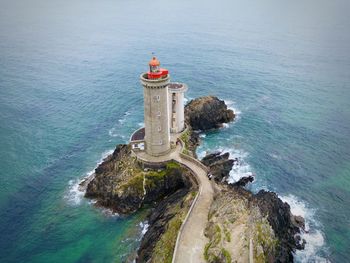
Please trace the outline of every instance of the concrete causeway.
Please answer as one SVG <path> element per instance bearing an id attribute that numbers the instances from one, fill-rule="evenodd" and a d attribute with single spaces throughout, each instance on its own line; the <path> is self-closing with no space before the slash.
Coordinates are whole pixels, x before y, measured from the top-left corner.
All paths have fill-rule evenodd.
<path id="1" fill-rule="evenodd" d="M 207 177 L 207 168 L 197 160 L 191 157 L 182 154 L 182 145 L 177 145 L 175 149 L 163 156 L 157 157 L 153 157 L 143 152 L 137 152 L 135 154 L 139 160 L 147 162 L 153 162 L 157 163 L 167 161 L 174 160 L 182 164 L 190 169 L 196 177 L 199 184 L 199 191 L 191 206 L 178 234 L 177 240 L 175 245 L 172 263 L 194 263 L 205 262 L 204 255 L 203 255 L 205 246 L 208 240 L 204 235 L 204 231 L 208 218 L 208 213 L 213 199 L 214 191 L 210 182 Z"/>
<path id="2" fill-rule="evenodd" d="M 196 176 L 199 183 L 199 193 L 194 205 L 187 218 L 184 222 L 180 233 L 179 234 L 178 242 L 176 244 L 172 262 L 181 263 L 191 263 L 205 262 L 203 252 L 208 239 L 204 235 L 204 231 L 207 222 L 210 206 L 213 200 L 213 196 L 214 192 L 211 184 L 207 177 L 207 171 L 193 161 L 179 157 L 175 159 L 175 160 L 191 169 Z"/>

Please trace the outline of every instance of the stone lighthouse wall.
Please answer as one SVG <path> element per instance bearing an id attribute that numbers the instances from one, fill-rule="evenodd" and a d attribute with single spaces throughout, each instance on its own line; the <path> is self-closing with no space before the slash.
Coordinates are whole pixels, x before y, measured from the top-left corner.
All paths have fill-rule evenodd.
<path id="1" fill-rule="evenodd" d="M 168 89 L 167 85 L 170 78 L 168 74 L 165 78 L 154 80 L 147 79 L 147 74 L 143 74 L 141 77 L 141 82 L 144 88 L 144 111 L 145 133 L 145 149 L 147 153 L 153 156 L 159 156 L 165 154 L 170 151 L 170 133 L 168 117 L 169 116 L 168 107 Z"/>

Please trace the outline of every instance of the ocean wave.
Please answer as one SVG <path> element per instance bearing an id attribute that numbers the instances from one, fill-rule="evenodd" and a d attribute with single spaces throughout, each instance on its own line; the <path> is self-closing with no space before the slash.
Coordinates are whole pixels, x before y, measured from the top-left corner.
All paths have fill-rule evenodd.
<path id="1" fill-rule="evenodd" d="M 120 128 L 124 126 L 129 119 L 132 112 L 130 111 L 125 111 L 122 116 L 117 122 L 108 132 L 109 136 L 114 137 L 119 137 L 124 140 L 127 139 L 129 139 L 124 135 L 119 133 Z"/>
<path id="2" fill-rule="evenodd" d="M 67 192 L 64 197 L 65 200 L 71 205 L 72 205 L 76 206 L 80 204 L 84 195 L 84 192 L 79 190 L 79 185 L 81 181 L 80 179 L 75 179 L 77 180 L 71 180 L 68 182 L 69 186 L 69 188 Z"/>
<path id="3" fill-rule="evenodd" d="M 295 254 L 295 261 L 300 263 L 315 262 L 330 262 L 318 254 L 325 249 L 325 244 L 324 235 L 322 231 L 322 227 L 315 217 L 315 210 L 309 207 L 303 202 L 293 195 L 288 195 L 286 196 L 279 196 L 282 201 L 286 202 L 290 205 L 292 214 L 302 216 L 305 220 L 305 232 L 301 233 L 301 238 L 306 240 L 305 250 L 297 250 Z"/>
<path id="4" fill-rule="evenodd" d="M 93 176 L 96 168 L 101 164 L 106 157 L 113 153 L 113 150 L 109 150 L 104 152 L 101 154 L 101 157 L 96 164 L 95 168 L 85 173 L 85 175 L 81 178 L 73 179 L 68 182 L 68 189 L 65 194 L 64 198 L 67 202 L 69 204 L 73 206 L 77 206 L 81 204 L 86 191 L 86 189 L 80 185 L 82 181 L 87 180 Z"/>
<path id="5" fill-rule="evenodd" d="M 143 237 L 146 233 L 148 230 L 149 225 L 147 221 L 143 222 L 140 222 L 139 227 L 140 225 L 141 231 L 141 237 Z"/>
<path id="6" fill-rule="evenodd" d="M 232 183 L 236 182 L 242 178 L 242 177 L 253 176 L 252 168 L 246 160 L 247 156 L 248 158 L 248 153 L 242 150 L 236 149 L 230 149 L 223 152 L 229 152 L 230 156 L 230 159 L 235 159 L 237 160 L 234 164 L 230 172 L 229 179 L 228 177 L 227 182 L 231 184 Z"/>
<path id="7" fill-rule="evenodd" d="M 226 104 L 228 109 L 230 109 L 234 112 L 235 116 L 235 121 L 237 121 L 241 118 L 241 114 L 242 114 L 240 110 L 237 107 L 235 102 L 231 100 L 224 100 L 225 104 Z"/>
<path id="8" fill-rule="evenodd" d="M 118 133 L 118 131 L 117 127 L 115 127 L 111 128 L 108 132 L 109 136 L 112 137 L 117 137 L 122 139 L 123 140 L 128 140 L 128 139 L 125 135 Z"/>
<path id="9" fill-rule="evenodd" d="M 130 111 L 126 111 L 123 115 L 123 117 L 119 119 L 118 120 L 119 123 L 122 124 L 123 124 L 127 121 L 128 117 L 131 113 Z"/>

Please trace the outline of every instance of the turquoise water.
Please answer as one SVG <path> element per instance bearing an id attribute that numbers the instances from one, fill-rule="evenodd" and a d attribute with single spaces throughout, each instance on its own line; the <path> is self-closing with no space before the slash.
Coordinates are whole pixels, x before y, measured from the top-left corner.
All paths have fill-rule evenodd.
<path id="1" fill-rule="evenodd" d="M 296 254 L 297 262 L 323 262 L 326 258 L 336 262 L 348 262 L 350 245 L 350 140 L 350 19 L 347 13 L 350 6 L 346 1 L 242 1 L 127 1 L 84 1 L 0 0 L 0 204 L 0 262 L 121 262 L 138 246 L 146 210 L 124 219 L 106 211 L 95 208 L 76 191 L 76 183 L 93 169 L 100 160 L 119 143 L 126 142 L 131 132 L 142 125 L 142 91 L 137 77 L 145 69 L 152 52 L 156 52 L 163 65 L 169 69 L 173 80 L 185 82 L 189 85 L 188 99 L 207 94 L 218 95 L 239 112 L 237 121 L 222 129 L 202 135 L 203 143 L 198 152 L 200 156 L 209 150 L 221 149 L 241 158 L 242 165 L 231 172 L 231 180 L 250 173 L 256 174 L 256 181 L 251 188 L 255 191 L 261 188 L 273 190 L 292 204 L 293 211 L 306 216 L 309 234 L 305 234 L 308 244 L 306 251 Z"/>

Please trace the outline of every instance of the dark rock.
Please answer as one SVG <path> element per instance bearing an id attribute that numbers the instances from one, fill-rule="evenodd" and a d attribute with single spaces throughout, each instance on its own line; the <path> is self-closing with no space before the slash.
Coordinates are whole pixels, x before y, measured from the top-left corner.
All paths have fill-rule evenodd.
<path id="1" fill-rule="evenodd" d="M 302 216 L 292 215 L 292 224 L 299 228 L 300 228 L 304 230 L 305 228 L 305 220 Z"/>
<path id="2" fill-rule="evenodd" d="M 112 210 L 122 214 L 128 214 L 134 212 L 138 209 L 145 203 L 151 203 L 173 193 L 186 185 L 186 181 L 185 177 L 190 173 L 179 165 L 173 167 L 165 170 L 144 172 L 135 159 L 131 157 L 131 150 L 129 145 L 118 145 L 112 155 L 106 158 L 95 170 L 95 177 L 88 183 L 85 197 L 97 199 L 96 205 L 111 208 Z M 146 179 L 144 182 L 144 175 Z"/>
<path id="3" fill-rule="evenodd" d="M 277 248 L 275 262 L 293 262 L 293 254 L 295 250 L 303 247 L 303 245 L 300 245 L 300 237 L 298 234 L 300 233 L 300 229 L 293 221 L 293 217 L 291 213 L 289 204 L 283 201 L 278 197 L 276 193 L 261 190 L 252 198 L 253 202 L 257 204 L 261 211 L 264 216 L 266 216 L 279 241 Z M 299 216 L 297 221 L 301 222 L 303 221 Z M 305 245 L 304 240 L 302 243 Z"/>
<path id="4" fill-rule="evenodd" d="M 140 246 L 138 250 L 138 254 L 136 262 L 148 262 L 149 259 L 151 259 L 156 242 L 166 230 L 166 224 L 176 215 L 172 212 L 175 211 L 169 208 L 177 204 L 182 202 L 183 199 L 187 194 L 189 190 L 188 188 L 182 188 L 177 191 L 171 195 L 165 198 L 157 204 L 151 212 L 148 218 L 148 222 L 149 226 L 148 230 L 142 238 Z"/>
<path id="5" fill-rule="evenodd" d="M 193 157 L 197 158 L 196 151 L 197 147 L 201 144 L 200 143 L 199 133 L 194 131 L 189 127 L 190 131 L 190 135 L 187 147 L 188 147 L 188 150 L 192 152 Z"/>
<path id="6" fill-rule="evenodd" d="M 252 176 L 248 176 L 244 177 L 240 178 L 241 179 L 231 185 L 234 187 L 244 187 L 249 183 L 253 182 L 254 181 L 254 177 Z"/>
<path id="7" fill-rule="evenodd" d="M 228 108 L 224 101 L 220 100 L 216 97 L 212 96 L 207 96 L 205 97 L 201 97 L 190 101 L 185 107 L 185 120 L 187 125 L 191 126 L 193 130 L 207 130 L 215 128 L 221 127 L 223 123 L 227 123 L 233 121 L 235 116 L 234 112 Z"/>
<path id="8" fill-rule="evenodd" d="M 228 177 L 231 170 L 234 164 L 237 160 L 235 160 L 229 159 L 229 153 L 225 153 L 223 154 L 219 152 L 208 154 L 200 161 L 210 169 L 210 173 L 217 182 L 218 180 L 220 183 L 223 179 Z"/>

